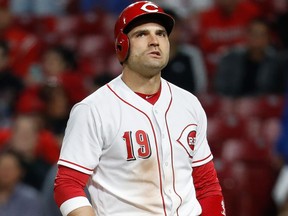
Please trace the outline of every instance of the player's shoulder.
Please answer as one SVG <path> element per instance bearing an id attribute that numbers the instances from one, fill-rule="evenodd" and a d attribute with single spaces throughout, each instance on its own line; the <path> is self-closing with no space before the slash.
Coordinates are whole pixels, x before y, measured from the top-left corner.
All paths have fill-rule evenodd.
<path id="1" fill-rule="evenodd" d="M 195 114 L 195 116 L 201 116 L 205 115 L 205 112 L 201 103 L 197 96 L 186 90 L 172 83 L 168 82 L 166 83 L 170 86 L 173 102 L 172 102 L 176 107 L 180 107 L 181 110 L 186 110 L 191 113 Z"/>
<path id="2" fill-rule="evenodd" d="M 114 83 L 117 78 L 114 78 L 114 79 L 102 86 L 83 99 L 80 103 L 83 104 L 91 105 L 100 104 L 105 102 L 106 104 L 111 99 L 110 94 L 111 96 L 111 89 L 108 87 L 113 83 Z"/>
<path id="3" fill-rule="evenodd" d="M 185 101 L 185 100 L 194 101 L 198 101 L 198 98 L 192 93 L 172 83 L 164 79 L 162 80 L 167 83 L 171 90 L 172 95 L 174 99 L 178 99 Z M 184 97 L 184 100 L 183 99 Z"/>

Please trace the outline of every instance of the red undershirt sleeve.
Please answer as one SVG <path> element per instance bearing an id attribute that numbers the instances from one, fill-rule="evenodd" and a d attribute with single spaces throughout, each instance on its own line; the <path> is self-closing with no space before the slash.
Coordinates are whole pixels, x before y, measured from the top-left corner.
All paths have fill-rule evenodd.
<path id="1" fill-rule="evenodd" d="M 198 200 L 202 208 L 202 212 L 201 216 L 221 216 L 225 215 L 225 210 L 222 192 L 220 184 L 217 175 L 214 165 L 213 160 L 208 163 L 197 167 L 193 167 L 193 171 L 192 175 L 193 177 L 197 200 Z"/>
<path id="2" fill-rule="evenodd" d="M 60 208 L 63 203 L 77 197 L 81 197 L 86 198 L 86 195 L 84 190 L 87 182 L 90 176 L 89 175 L 67 167 L 59 165 L 58 167 L 58 171 L 55 179 L 54 188 L 54 197 L 55 201 L 59 208 Z M 69 206 L 70 210 L 72 208 L 73 210 L 73 206 Z M 62 208 L 61 211 L 62 213 Z"/>

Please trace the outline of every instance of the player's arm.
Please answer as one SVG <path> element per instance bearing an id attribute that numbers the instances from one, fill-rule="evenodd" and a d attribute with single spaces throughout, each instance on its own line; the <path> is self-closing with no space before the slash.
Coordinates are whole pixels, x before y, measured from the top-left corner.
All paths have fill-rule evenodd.
<path id="1" fill-rule="evenodd" d="M 56 203 L 60 209 L 62 214 L 65 216 L 95 216 L 93 210 L 84 190 L 87 182 L 90 176 L 89 175 L 67 167 L 59 165 L 57 174 L 55 179 L 54 190 L 54 196 Z"/>
<path id="2" fill-rule="evenodd" d="M 193 167 L 193 171 L 192 175 L 193 177 L 197 200 L 198 200 L 202 208 L 202 212 L 201 216 L 221 216 L 225 215 L 224 201 L 221 188 L 214 165 L 213 161 L 211 161 L 203 165 L 195 167 Z"/>
<path id="3" fill-rule="evenodd" d="M 93 211 L 92 207 L 88 206 L 83 206 L 85 207 L 81 207 L 74 210 L 70 213 L 69 212 L 68 216 L 95 216 L 94 212 Z"/>

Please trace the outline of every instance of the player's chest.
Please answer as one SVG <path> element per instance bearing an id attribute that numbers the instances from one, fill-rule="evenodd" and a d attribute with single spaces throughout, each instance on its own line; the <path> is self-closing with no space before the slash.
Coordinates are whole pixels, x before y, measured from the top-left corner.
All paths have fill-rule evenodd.
<path id="1" fill-rule="evenodd" d="M 110 130 L 104 130 L 110 132 L 104 137 L 113 137 L 110 141 L 109 138 L 106 141 L 109 151 L 113 152 L 117 151 L 119 157 L 128 161 L 140 159 L 150 159 L 156 157 L 162 158 L 169 157 L 173 154 L 181 157 L 185 157 L 189 160 L 193 157 L 197 136 L 197 121 L 190 113 L 183 110 L 171 109 L 163 110 L 159 107 L 156 106 L 151 109 L 146 111 L 134 109 L 130 109 L 129 111 L 122 112 L 118 121 L 113 124 L 110 124 Z"/>

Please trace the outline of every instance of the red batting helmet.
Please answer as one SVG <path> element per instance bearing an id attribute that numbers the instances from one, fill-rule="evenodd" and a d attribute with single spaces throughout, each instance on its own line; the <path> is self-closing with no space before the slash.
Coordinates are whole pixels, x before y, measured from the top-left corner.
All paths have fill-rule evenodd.
<path id="1" fill-rule="evenodd" d="M 169 36 L 173 28 L 175 20 L 169 15 L 165 13 L 163 9 L 154 3 L 149 1 L 139 1 L 132 4 L 125 8 L 119 16 L 114 28 L 115 46 L 117 56 L 120 63 L 124 62 L 128 56 L 129 50 L 129 40 L 127 34 L 138 20 L 146 19 L 158 22 L 163 26 L 164 26 Z"/>

